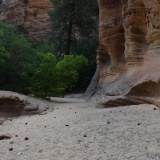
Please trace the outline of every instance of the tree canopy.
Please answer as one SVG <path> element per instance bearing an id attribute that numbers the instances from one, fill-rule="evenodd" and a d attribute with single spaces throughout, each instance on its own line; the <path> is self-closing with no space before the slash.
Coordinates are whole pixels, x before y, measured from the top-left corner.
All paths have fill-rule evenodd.
<path id="1" fill-rule="evenodd" d="M 96 22 L 98 16 L 97 12 L 98 8 L 96 2 L 96 0 L 61 0 L 63 1 L 57 0 L 51 0 L 53 4 L 54 8 L 49 14 L 51 18 L 53 23 L 52 24 L 53 30 L 52 28 L 53 34 L 53 38 L 56 44 L 57 48 L 58 51 L 63 54 L 70 54 L 71 49 L 75 44 L 86 43 L 90 41 L 92 41 L 97 33 L 97 29 Z"/>

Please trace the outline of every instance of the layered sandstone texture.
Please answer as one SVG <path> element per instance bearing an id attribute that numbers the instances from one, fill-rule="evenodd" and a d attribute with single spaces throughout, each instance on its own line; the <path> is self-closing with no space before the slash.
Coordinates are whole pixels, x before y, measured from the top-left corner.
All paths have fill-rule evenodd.
<path id="1" fill-rule="evenodd" d="M 98 0 L 99 10 L 100 10 L 99 17 L 99 45 L 97 57 L 97 70 L 96 75 L 98 75 L 98 86 L 96 89 L 96 95 L 103 95 L 107 96 L 105 99 L 111 103 L 107 104 L 110 106 L 124 105 L 122 104 L 153 103 L 155 97 L 160 96 L 160 81 L 159 83 L 160 75 L 160 0 L 115 0 L 117 1 L 109 0 Z M 108 96 L 120 96 L 122 97 L 117 97 L 117 101 L 113 98 L 108 98 Z M 143 98 L 136 99 L 140 97 Z"/>
<path id="2" fill-rule="evenodd" d="M 48 41 L 50 39 L 51 23 L 48 15 L 48 11 L 49 11 L 53 8 L 51 3 L 50 0 L 28 0 L 28 3 L 26 0 L 26 2 L 22 0 L 3 0 L 3 1 L 0 7 L 0 21 L 3 21 L 14 25 L 17 26 L 19 32 L 25 32 L 28 36 L 30 39 L 42 42 L 44 41 Z"/>

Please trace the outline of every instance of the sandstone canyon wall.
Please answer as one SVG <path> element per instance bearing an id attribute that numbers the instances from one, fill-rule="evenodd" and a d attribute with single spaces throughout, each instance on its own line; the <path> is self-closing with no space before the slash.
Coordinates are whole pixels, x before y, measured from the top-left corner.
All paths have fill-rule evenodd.
<path id="1" fill-rule="evenodd" d="M 111 106 L 126 105 L 130 104 L 153 103 L 159 105 L 159 101 L 155 101 L 160 94 L 160 84 L 159 80 L 160 76 L 160 0 L 98 0 L 99 10 L 100 10 L 99 17 L 99 46 L 97 56 L 97 70 L 95 76 L 93 80 L 96 82 L 96 77 L 98 78 L 97 81 L 98 84 L 95 89 L 95 95 L 105 95 L 103 98 L 104 102 L 100 104 Z M 93 90 L 93 82 L 87 90 L 89 92 L 92 86 Z"/>
<path id="2" fill-rule="evenodd" d="M 26 3 L 20 0 L 3 0 L 3 1 L 0 7 L 0 21 L 3 21 L 17 26 L 20 30 L 24 29 L 30 39 L 42 42 L 44 41 L 48 41 L 50 39 L 51 23 L 48 15 L 48 11 L 52 9 L 52 2 L 51 4 L 50 0 L 29 0 Z"/>

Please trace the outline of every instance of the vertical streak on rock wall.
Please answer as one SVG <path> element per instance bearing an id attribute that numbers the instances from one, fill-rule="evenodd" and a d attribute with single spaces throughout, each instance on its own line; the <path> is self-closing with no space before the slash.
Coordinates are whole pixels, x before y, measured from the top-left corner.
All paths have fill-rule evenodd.
<path id="1" fill-rule="evenodd" d="M 146 9 L 144 5 L 143 0 L 133 0 L 125 1 L 127 0 L 122 0 L 123 10 L 122 9 L 123 20 L 123 24 L 125 32 L 125 55 L 127 62 L 128 65 L 139 65 L 139 63 L 142 63 L 144 59 L 144 54 L 146 53 L 147 49 L 147 43 L 146 39 L 147 29 L 147 24 Z"/>
<path id="2" fill-rule="evenodd" d="M 121 0 L 111 1 L 113 0 L 109 0 L 103 1 L 105 0 L 98 0 L 100 12 L 99 15 L 100 22 L 99 27 L 99 47 L 98 52 L 97 63 L 99 70 L 100 74 L 102 77 L 108 75 L 116 74 L 118 69 L 120 71 L 124 66 L 125 61 L 124 52 L 124 40 L 125 42 L 124 35 L 124 31 L 122 23 L 122 19 L 121 10 L 122 7 Z"/>

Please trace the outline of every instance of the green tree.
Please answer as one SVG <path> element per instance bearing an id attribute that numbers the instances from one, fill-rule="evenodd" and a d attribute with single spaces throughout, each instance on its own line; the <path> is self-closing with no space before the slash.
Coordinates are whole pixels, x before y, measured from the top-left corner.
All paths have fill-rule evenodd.
<path id="1" fill-rule="evenodd" d="M 87 60 L 83 55 L 65 55 L 63 60 L 58 63 L 57 63 L 56 67 L 61 76 L 60 77 L 61 80 L 60 81 L 64 82 L 65 86 L 65 90 L 70 90 L 74 87 L 77 82 L 79 78 L 79 72 L 83 66 L 84 67 L 87 66 L 88 61 Z"/>
<path id="2" fill-rule="evenodd" d="M 57 50 L 61 53 L 63 53 L 67 55 L 70 54 L 71 49 L 75 44 L 76 43 L 80 43 L 85 41 L 86 43 L 89 42 L 94 35 L 97 34 L 96 19 L 97 15 L 95 11 L 97 8 L 96 0 L 61 0 L 63 1 L 57 0 L 51 0 L 53 4 L 54 8 L 49 14 L 52 20 L 53 27 L 52 32 L 53 30 L 53 38 L 57 46 Z"/>
<path id="3" fill-rule="evenodd" d="M 44 55 L 44 58 L 40 66 L 35 73 L 33 77 L 32 86 L 32 88 L 33 94 L 39 97 L 56 96 L 62 95 L 68 90 L 72 89 L 78 80 L 78 76 L 79 76 L 78 72 L 79 70 L 82 66 L 87 64 L 87 60 L 82 56 L 75 56 L 71 55 L 65 56 L 63 60 L 59 62 L 58 63 L 56 58 L 53 54 L 49 53 L 46 53 L 48 54 Z"/>
<path id="4" fill-rule="evenodd" d="M 3 69 L 6 64 L 6 62 L 10 55 L 4 48 L 4 47 L 0 45 L 0 72 L 2 69 L 2 67 Z"/>
<path id="5" fill-rule="evenodd" d="M 50 52 L 51 53 L 55 52 L 55 45 L 52 43 L 43 43 L 39 44 L 35 47 L 38 52 L 46 53 Z"/>
<path id="6" fill-rule="evenodd" d="M 57 79 L 58 78 L 58 74 L 55 67 L 57 62 L 57 60 L 55 56 L 50 53 L 47 53 L 44 57 L 42 62 L 40 66 L 36 71 L 33 77 L 32 84 L 32 90 L 33 94 L 39 97 L 53 96 L 57 94 L 57 88 L 56 88 L 59 82 Z"/>
<path id="7" fill-rule="evenodd" d="M 3 34 L 1 37 L 0 42 L 1 49 L 1 53 L 6 53 L 10 56 L 4 60 L 6 65 L 1 69 L 0 82 L 0 89 L 16 91 L 16 92 L 20 92 L 27 93 L 30 85 L 30 81 L 35 69 L 35 60 L 37 56 L 34 49 L 32 47 L 31 43 L 29 43 L 25 37 L 21 35 L 17 35 L 14 33 L 15 29 L 13 26 L 0 22 L 0 29 Z"/>
<path id="8" fill-rule="evenodd" d="M 10 55 L 9 54 L 1 44 L 0 45 L 0 72 L 1 72 L 3 68 L 4 68 L 6 64 L 7 58 L 9 58 Z M 4 35 L 2 30 L 0 30 L 0 38 L 4 37 L 2 36 Z"/>

